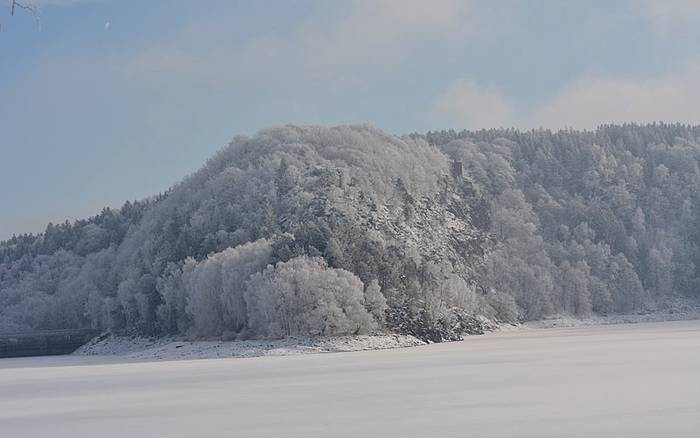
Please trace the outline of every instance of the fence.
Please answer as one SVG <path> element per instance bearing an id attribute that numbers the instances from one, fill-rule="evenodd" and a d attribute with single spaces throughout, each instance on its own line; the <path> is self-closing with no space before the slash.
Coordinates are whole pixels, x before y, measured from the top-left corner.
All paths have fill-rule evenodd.
<path id="1" fill-rule="evenodd" d="M 97 335 L 98 331 L 86 329 L 87 330 L 65 330 L 43 331 L 16 333 L 0 333 L 0 358 L 32 356 L 55 355 L 68 354 L 74 351 L 79 347 Z"/>

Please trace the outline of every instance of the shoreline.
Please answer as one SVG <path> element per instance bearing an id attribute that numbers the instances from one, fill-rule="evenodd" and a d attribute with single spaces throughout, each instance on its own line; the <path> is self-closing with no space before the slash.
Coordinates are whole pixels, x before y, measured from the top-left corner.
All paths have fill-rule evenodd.
<path id="1" fill-rule="evenodd" d="M 227 358 L 240 358 L 270 356 L 283 356 L 360 351 L 383 350 L 426 345 L 426 342 L 412 336 L 393 334 L 377 334 L 373 335 L 355 335 L 315 338 L 300 337 L 272 340 L 223 341 L 217 340 L 183 340 L 172 337 L 158 338 L 146 338 L 113 336 L 97 338 L 78 348 L 71 356 L 78 357 L 105 357 L 139 361 L 144 360 L 181 360 Z"/>
<path id="2" fill-rule="evenodd" d="M 526 322 L 512 328 L 533 329 L 568 328 L 611 325 L 626 324 L 632 324 L 696 320 L 700 320 L 700 306 L 689 306 L 681 309 L 674 309 L 667 311 L 633 314 L 592 315 L 585 318 L 580 318 L 570 315 L 562 314 L 552 316 L 542 320 Z M 510 330 L 502 326 L 498 330 Z"/>
<path id="3" fill-rule="evenodd" d="M 374 334 L 316 338 L 300 337 L 272 340 L 225 341 L 217 340 L 186 340 L 175 337 L 151 338 L 116 336 L 98 337 L 77 349 L 69 356 L 78 357 L 99 357 L 130 361 L 156 361 L 259 357 L 268 356 L 284 356 L 344 352 L 381 350 L 413 347 L 429 344 L 410 335 L 386 334 Z M 682 309 L 673 309 L 669 311 L 639 314 L 596 316 L 581 318 L 570 315 L 557 315 L 541 320 L 515 324 L 502 324 L 493 330 L 486 332 L 485 336 L 516 331 L 632 324 L 694 320 L 700 320 L 700 307 L 689 306 Z M 465 339 L 473 337 L 468 335 Z"/>

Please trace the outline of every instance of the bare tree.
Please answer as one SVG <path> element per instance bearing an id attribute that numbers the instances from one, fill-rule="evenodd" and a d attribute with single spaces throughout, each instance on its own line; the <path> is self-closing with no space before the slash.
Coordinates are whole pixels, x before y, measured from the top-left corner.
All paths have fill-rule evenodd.
<path id="1" fill-rule="evenodd" d="M 39 28 L 41 28 L 40 11 L 39 7 L 34 4 L 30 1 L 25 1 L 11 0 L 11 16 L 14 16 L 16 11 L 21 10 L 27 11 L 33 15 L 36 21 Z M 0 31 L 2 28 L 2 23 L 0 23 Z"/>

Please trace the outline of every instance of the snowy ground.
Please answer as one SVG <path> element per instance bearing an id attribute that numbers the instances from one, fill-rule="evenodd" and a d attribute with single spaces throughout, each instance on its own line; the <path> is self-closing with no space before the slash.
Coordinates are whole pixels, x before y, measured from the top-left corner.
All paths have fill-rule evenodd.
<path id="1" fill-rule="evenodd" d="M 187 341 L 171 337 L 159 338 L 140 338 L 111 336 L 98 338 L 77 350 L 74 354 L 81 356 L 108 356 L 109 362 L 122 361 L 143 361 L 205 359 L 238 357 L 283 356 L 317 353 L 343 352 L 411 347 L 426 344 L 413 336 L 393 335 L 374 335 L 372 336 L 347 336 L 328 338 L 293 338 L 280 340 L 220 341 Z M 590 326 L 633 323 L 672 321 L 700 319 L 700 307 L 695 303 L 679 301 L 650 313 L 624 315 L 592 316 L 583 320 L 570 315 L 558 315 L 544 320 L 530 322 L 520 325 L 502 325 L 496 330 L 503 331 Z"/>
<path id="2" fill-rule="evenodd" d="M 365 336 L 361 335 L 326 338 L 294 338 L 264 341 L 183 341 L 170 338 L 144 338 L 110 337 L 94 340 L 76 351 L 73 355 L 90 356 L 112 356 L 112 359 L 141 360 L 171 360 L 271 356 L 282 356 L 317 353 L 359 351 L 366 350 L 376 350 L 416 346 L 425 344 L 415 337 L 400 335 L 383 335 Z"/>
<path id="3" fill-rule="evenodd" d="M 0 360 L 0 437 L 134 437 L 139 436 L 192 437 L 371 437 L 375 436 L 434 437 L 697 437 L 700 426 L 700 321 L 673 322 L 504 331 L 457 342 L 391 350 L 267 357 L 146 362 L 120 357 L 72 356 Z"/>
<path id="4" fill-rule="evenodd" d="M 560 315 L 537 321 L 528 322 L 521 326 L 515 327 L 520 329 L 537 328 L 574 327 L 619 324 L 693 320 L 700 319 L 700 308 L 696 302 L 679 300 L 667 303 L 651 312 L 637 314 L 617 315 L 602 316 L 594 315 L 582 319 L 569 315 Z M 502 329 L 508 330 L 513 329 L 513 326 L 503 326 Z"/>

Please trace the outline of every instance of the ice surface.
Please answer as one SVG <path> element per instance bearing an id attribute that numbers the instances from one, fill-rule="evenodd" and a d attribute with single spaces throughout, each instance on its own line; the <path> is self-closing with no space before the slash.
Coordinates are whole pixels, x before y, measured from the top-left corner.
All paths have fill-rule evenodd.
<path id="1" fill-rule="evenodd" d="M 419 346 L 415 348 L 361 352 L 232 359 L 109 363 L 113 358 L 72 356 L 47 358 L 7 359 L 0 361 L 0 437 L 34 437 L 371 437 L 375 436 L 428 437 L 698 437 L 700 429 L 700 320 L 611 326 L 520 330 L 468 338 L 463 342 Z"/>

